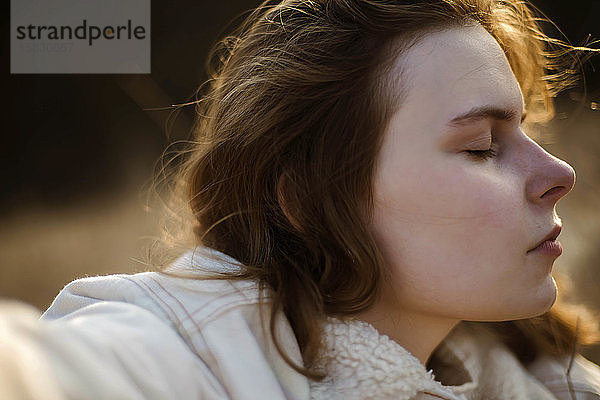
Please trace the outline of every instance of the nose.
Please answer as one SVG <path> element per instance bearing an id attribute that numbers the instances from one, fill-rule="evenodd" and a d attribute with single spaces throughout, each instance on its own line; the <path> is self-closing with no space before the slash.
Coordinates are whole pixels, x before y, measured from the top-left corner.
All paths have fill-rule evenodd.
<path id="1" fill-rule="evenodd" d="M 573 167 L 566 162 L 556 157 L 549 153 L 536 143 L 531 141 L 533 147 L 531 157 L 529 158 L 532 163 L 531 168 L 532 172 L 527 182 L 526 188 L 527 196 L 530 201 L 542 204 L 549 204 L 553 205 L 564 196 L 571 191 L 575 183 L 576 177 Z"/>

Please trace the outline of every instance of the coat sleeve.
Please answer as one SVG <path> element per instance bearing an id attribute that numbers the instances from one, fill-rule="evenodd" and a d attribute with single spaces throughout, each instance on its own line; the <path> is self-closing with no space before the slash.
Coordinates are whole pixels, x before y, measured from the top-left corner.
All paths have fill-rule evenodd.
<path id="1" fill-rule="evenodd" d="M 114 301 L 98 301 L 51 321 L 39 320 L 39 315 L 20 303 L 0 303 L 0 399 L 82 399 L 200 399 L 220 400 L 228 398 L 222 386 L 202 360 L 193 353 L 175 330 L 146 309 L 130 303 Z"/>
<path id="2" fill-rule="evenodd" d="M 527 369 L 541 382 L 560 400 L 600 400 L 600 366 L 596 365 L 579 354 L 576 354 L 573 360 L 569 374 L 570 378 L 570 385 L 567 376 L 567 370 L 569 366 L 570 356 L 560 357 L 541 356 Z"/>

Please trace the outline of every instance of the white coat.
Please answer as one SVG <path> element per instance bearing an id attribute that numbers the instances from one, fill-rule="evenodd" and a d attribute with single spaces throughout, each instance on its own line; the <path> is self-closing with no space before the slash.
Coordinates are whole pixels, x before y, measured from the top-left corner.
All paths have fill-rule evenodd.
<path id="1" fill-rule="evenodd" d="M 0 362 L 0 395 L 3 382 L 23 399 L 178 399 L 235 400 L 402 399 L 420 398 L 457 400 L 474 399 L 571 400 L 565 373 L 569 359 L 540 358 L 526 369 L 496 337 L 474 324 L 459 324 L 435 351 L 445 365 L 437 371 L 430 371 L 401 346 L 362 321 L 329 318 L 325 330 L 326 350 L 319 359 L 319 365 L 329 376 L 322 382 L 310 381 L 289 367 L 275 349 L 266 324 L 261 326 L 257 285 L 252 281 L 202 280 L 170 277 L 156 272 L 146 272 L 130 275 L 124 274 L 83 278 L 69 283 L 59 294 L 40 320 L 6 315 L 0 318 Z M 232 270 L 232 258 L 213 250 L 198 247 L 179 258 L 170 268 L 171 273 L 196 274 L 198 265 L 205 270 Z M 577 400 L 600 399 L 600 368 L 578 354 L 572 367 L 571 379 Z M 277 334 L 290 357 L 301 365 L 302 359 L 296 339 L 287 319 L 280 313 Z M 11 355 L 21 361 L 17 365 L 7 362 Z"/>

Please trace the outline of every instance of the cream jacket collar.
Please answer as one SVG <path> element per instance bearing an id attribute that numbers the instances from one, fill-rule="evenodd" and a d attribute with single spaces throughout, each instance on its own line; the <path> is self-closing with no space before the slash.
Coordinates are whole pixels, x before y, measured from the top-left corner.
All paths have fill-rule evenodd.
<path id="1" fill-rule="evenodd" d="M 369 398 L 402 400 L 412 398 L 419 392 L 429 392 L 441 395 L 448 399 L 467 399 L 463 396 L 454 394 L 451 389 L 436 381 L 432 370 L 427 371 L 424 365 L 414 356 L 387 336 L 379 333 L 373 326 L 364 321 L 329 318 L 325 326 L 324 351 L 318 359 L 316 369 L 320 372 L 327 372 L 327 377 L 321 382 L 310 382 L 311 399 L 365 399 Z M 471 389 L 476 383 L 471 380 L 460 386 L 463 391 Z"/>
<path id="2" fill-rule="evenodd" d="M 323 382 L 310 382 L 311 399 L 392 399 L 396 400 L 411 399 L 420 391 L 451 400 L 483 399 L 542 400 L 553 400 L 557 399 L 541 383 L 537 382 L 510 352 L 490 331 L 463 323 L 459 324 L 437 348 L 431 362 L 435 369 L 427 370 L 421 362 L 404 348 L 387 336 L 379 333 L 372 325 L 360 320 L 328 318 L 324 337 L 325 351 L 317 361 L 317 370 L 329 374 Z"/>

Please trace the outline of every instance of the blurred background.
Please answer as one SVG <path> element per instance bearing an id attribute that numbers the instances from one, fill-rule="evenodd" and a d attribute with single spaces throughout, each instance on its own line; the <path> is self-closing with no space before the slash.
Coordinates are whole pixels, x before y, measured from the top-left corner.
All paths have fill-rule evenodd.
<path id="1" fill-rule="evenodd" d="M 146 194 L 154 173 L 160 168 L 159 157 L 171 143 L 187 138 L 194 118 L 193 105 L 177 112 L 149 110 L 188 101 L 206 78 L 204 66 L 210 46 L 225 33 L 231 30 L 243 12 L 258 5 L 259 1 L 239 0 L 202 1 L 180 0 L 175 2 L 153 1 L 151 29 L 152 55 L 152 73 L 148 75 L 10 75 L 9 2 L 3 2 L 6 11 L 2 13 L 3 41 L 2 87 L 6 89 L 0 175 L 0 297 L 23 300 L 41 309 L 47 308 L 58 291 L 70 280 L 89 275 L 136 272 L 148 269 L 143 262 L 145 249 L 160 229 L 158 216 L 150 212 Z M 594 310 L 600 310 L 600 92 L 600 54 L 584 65 L 584 78 L 580 85 L 565 92 L 557 99 L 557 115 L 541 144 L 549 151 L 570 163 L 577 171 L 577 183 L 574 190 L 559 203 L 558 210 L 564 223 L 561 238 L 565 251 L 555 264 L 555 272 L 570 277 L 574 290 L 572 300 L 584 303 Z M 534 4 L 556 23 L 557 27 L 545 26 L 549 33 L 578 45 L 600 39 L 600 2 L 595 0 L 548 1 L 534 0 Z M 600 346 L 581 352 L 596 363 L 600 363 Z"/>

